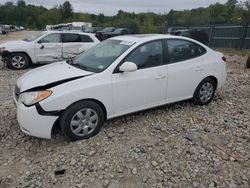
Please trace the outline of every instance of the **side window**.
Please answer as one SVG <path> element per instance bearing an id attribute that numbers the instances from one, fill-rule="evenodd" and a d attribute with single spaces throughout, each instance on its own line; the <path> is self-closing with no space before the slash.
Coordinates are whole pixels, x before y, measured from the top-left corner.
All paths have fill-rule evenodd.
<path id="1" fill-rule="evenodd" d="M 206 49 L 198 44 L 195 44 L 197 50 L 200 55 L 202 55 L 206 53 L 207 52 Z"/>
<path id="2" fill-rule="evenodd" d="M 64 43 L 68 43 L 81 42 L 81 40 L 79 34 L 75 34 L 71 33 L 73 34 L 69 33 L 65 33 L 64 35 L 63 33 L 63 41 Z"/>
<path id="3" fill-rule="evenodd" d="M 42 43 L 60 43 L 61 41 L 61 34 L 57 33 L 52 33 L 54 34 L 50 34 L 46 36 L 39 41 Z"/>
<path id="4" fill-rule="evenodd" d="M 197 46 L 198 44 L 193 43 L 189 41 L 176 39 L 170 39 L 172 40 L 167 40 L 168 52 L 168 59 L 169 63 L 173 63 L 183 61 L 197 57 L 201 55 L 202 55 L 202 51 L 204 53 L 205 48 L 201 51 L 198 50 Z"/>
<path id="5" fill-rule="evenodd" d="M 135 63 L 138 67 L 138 69 L 153 67 L 157 66 L 162 65 L 162 56 L 163 58 L 162 49 L 162 41 L 155 41 L 153 42 L 147 43 L 139 47 L 128 56 L 124 61 L 124 62 L 127 61 Z"/>
<path id="6" fill-rule="evenodd" d="M 94 42 L 89 36 L 85 35 L 80 35 L 81 41 L 82 42 Z"/>

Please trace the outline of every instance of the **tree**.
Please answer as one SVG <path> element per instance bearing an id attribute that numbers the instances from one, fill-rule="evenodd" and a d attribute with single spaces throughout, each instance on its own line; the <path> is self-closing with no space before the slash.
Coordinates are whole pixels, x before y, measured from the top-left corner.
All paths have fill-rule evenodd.
<path id="1" fill-rule="evenodd" d="M 17 2 L 17 6 L 20 7 L 26 7 L 26 4 L 24 0 L 18 0 Z"/>
<path id="2" fill-rule="evenodd" d="M 238 3 L 238 1 L 236 0 L 228 0 L 226 3 L 227 6 L 231 7 L 235 7 Z"/>
<path id="3" fill-rule="evenodd" d="M 73 15 L 73 8 L 69 1 L 65 1 L 62 6 L 61 4 L 60 7 L 60 8 L 62 16 L 62 21 L 64 21 L 72 17 Z"/>

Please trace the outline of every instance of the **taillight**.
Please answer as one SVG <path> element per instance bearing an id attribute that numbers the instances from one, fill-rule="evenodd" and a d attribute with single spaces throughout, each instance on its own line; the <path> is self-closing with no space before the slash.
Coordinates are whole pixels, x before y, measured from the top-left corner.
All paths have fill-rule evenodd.
<path id="1" fill-rule="evenodd" d="M 224 56 L 223 55 L 222 59 L 225 63 L 226 61 L 226 57 Z"/>

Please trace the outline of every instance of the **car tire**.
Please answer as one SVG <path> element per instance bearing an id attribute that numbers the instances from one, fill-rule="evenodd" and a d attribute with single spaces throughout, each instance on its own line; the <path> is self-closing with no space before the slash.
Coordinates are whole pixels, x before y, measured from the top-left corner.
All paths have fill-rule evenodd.
<path id="1" fill-rule="evenodd" d="M 197 105 L 206 105 L 210 103 L 213 99 L 215 94 L 216 86 L 215 81 L 211 78 L 208 77 L 201 81 L 199 85 L 197 87 L 193 96 L 193 103 Z"/>
<path id="2" fill-rule="evenodd" d="M 104 113 L 101 107 L 96 103 L 92 101 L 82 101 L 75 103 L 67 108 L 62 114 L 60 119 L 60 123 L 61 129 L 64 135 L 68 138 L 73 141 L 77 140 L 86 139 L 96 135 L 100 130 L 102 126 L 104 123 L 105 118 L 104 117 Z"/>
<path id="3" fill-rule="evenodd" d="M 30 63 L 29 57 L 26 54 L 22 53 L 11 53 L 8 58 L 7 66 L 9 69 L 16 70 L 20 70 L 28 68 L 28 67 Z"/>

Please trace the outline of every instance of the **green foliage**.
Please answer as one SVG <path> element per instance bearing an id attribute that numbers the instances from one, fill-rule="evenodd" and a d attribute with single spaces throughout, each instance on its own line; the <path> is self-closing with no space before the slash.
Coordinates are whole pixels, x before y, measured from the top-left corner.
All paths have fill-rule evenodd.
<path id="1" fill-rule="evenodd" d="M 151 12 L 135 14 L 121 10 L 118 11 L 117 15 L 113 16 L 105 16 L 102 12 L 99 15 L 83 13 L 77 13 L 73 12 L 73 8 L 69 1 L 65 1 L 62 5 L 48 9 L 42 6 L 27 5 L 24 0 L 18 0 L 16 4 L 12 2 L 7 2 L 4 4 L 0 4 L 0 23 L 19 25 L 32 29 L 43 29 L 47 25 L 62 23 L 66 23 L 74 21 L 92 22 L 93 26 L 100 26 L 105 27 L 109 26 L 120 27 L 126 27 L 130 29 L 135 33 L 158 33 L 162 32 L 163 24 L 166 20 L 169 26 L 190 26 L 199 25 L 218 24 L 243 23 L 250 22 L 250 0 L 239 2 L 236 0 L 228 0 L 225 4 L 215 3 L 217 4 L 212 4 L 206 8 L 199 8 L 188 10 L 178 11 L 171 9 L 168 14 L 156 14 Z"/>
<path id="2" fill-rule="evenodd" d="M 66 1 L 62 4 L 64 5 L 60 5 L 60 9 L 62 18 L 62 21 L 66 21 L 66 20 L 71 18 L 73 15 L 73 10 L 72 6 L 69 1 Z"/>

